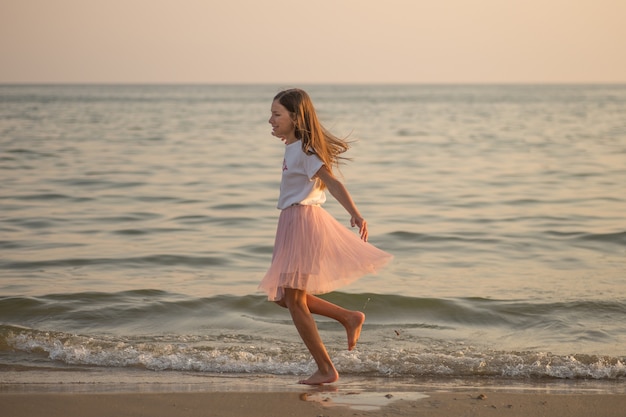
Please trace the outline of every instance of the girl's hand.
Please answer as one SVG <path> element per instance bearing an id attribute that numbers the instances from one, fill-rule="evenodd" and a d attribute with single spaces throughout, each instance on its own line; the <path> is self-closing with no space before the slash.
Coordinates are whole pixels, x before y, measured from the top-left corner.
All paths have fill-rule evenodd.
<path id="1" fill-rule="evenodd" d="M 368 237 L 367 222 L 362 217 L 354 216 L 352 217 L 351 218 L 351 226 L 353 227 L 358 226 L 359 228 L 359 232 L 362 240 L 366 242 Z"/>

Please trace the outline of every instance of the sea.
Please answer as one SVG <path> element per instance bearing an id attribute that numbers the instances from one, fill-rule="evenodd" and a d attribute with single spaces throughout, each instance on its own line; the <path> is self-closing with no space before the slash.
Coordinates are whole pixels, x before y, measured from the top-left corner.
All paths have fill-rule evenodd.
<path id="1" fill-rule="evenodd" d="M 87 375 L 140 373 L 164 380 L 177 375 L 220 376 L 242 381 L 297 380 L 316 369 L 287 312 L 256 289 L 271 262 L 284 144 L 272 135 L 268 121 L 273 96 L 283 88 L 302 87 L 310 93 L 325 128 L 353 142 L 338 173 L 369 225 L 370 242 L 396 257 L 386 268 L 322 298 L 365 313 L 367 317 L 357 349 L 348 352 L 344 327 L 327 318 L 317 317 L 319 331 L 342 377 L 380 381 L 495 381 L 527 383 L 582 381 L 625 388 L 626 370 L 626 85 L 250 85 L 0 85 L 0 384 L 63 381 L 74 371 Z M 350 229 L 348 213 L 330 196 L 325 208 Z"/>

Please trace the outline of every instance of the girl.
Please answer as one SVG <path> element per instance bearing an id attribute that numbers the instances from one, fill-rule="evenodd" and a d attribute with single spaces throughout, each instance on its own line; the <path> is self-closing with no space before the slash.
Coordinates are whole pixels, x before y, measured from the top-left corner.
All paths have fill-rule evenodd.
<path id="1" fill-rule="evenodd" d="M 268 293 L 268 299 L 288 309 L 299 334 L 316 362 L 318 369 L 312 376 L 298 382 L 311 385 L 335 382 L 339 376 L 320 337 L 312 314 L 318 314 L 337 320 L 346 328 L 349 351 L 357 344 L 365 317 L 362 312 L 348 310 L 313 295 L 332 291 L 355 280 L 366 273 L 372 273 L 390 261 L 393 256 L 367 243 L 368 232 L 366 223 L 345 187 L 333 174 L 333 166 L 338 166 L 340 155 L 349 148 L 348 143 L 325 130 L 318 120 L 313 104 L 307 93 L 299 89 L 291 89 L 278 93 L 272 103 L 269 122 L 273 129 L 272 134 L 285 142 L 285 152 L 278 207 L 281 211 L 279 218 L 271 266 L 258 287 Z M 325 188 L 351 215 L 350 225 L 359 227 L 360 238 L 339 223 L 320 206 L 326 201 Z"/>

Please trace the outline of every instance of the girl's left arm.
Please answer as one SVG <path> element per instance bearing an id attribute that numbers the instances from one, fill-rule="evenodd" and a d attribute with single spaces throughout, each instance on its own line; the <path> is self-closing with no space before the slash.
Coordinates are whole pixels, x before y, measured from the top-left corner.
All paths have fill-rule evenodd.
<path id="1" fill-rule="evenodd" d="M 351 217 L 350 223 L 352 227 L 357 226 L 362 240 L 367 241 L 368 234 L 367 223 L 360 213 L 347 189 L 328 169 L 324 164 L 318 171 L 315 176 L 323 181 L 331 195 L 344 207 Z"/>

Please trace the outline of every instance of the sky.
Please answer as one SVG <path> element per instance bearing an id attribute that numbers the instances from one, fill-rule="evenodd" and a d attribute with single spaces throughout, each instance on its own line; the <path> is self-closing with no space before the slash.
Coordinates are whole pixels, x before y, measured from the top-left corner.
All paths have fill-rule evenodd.
<path id="1" fill-rule="evenodd" d="M 626 83 L 626 0 L 220 0 L 0 0 L 0 83 L 384 83 Z"/>

